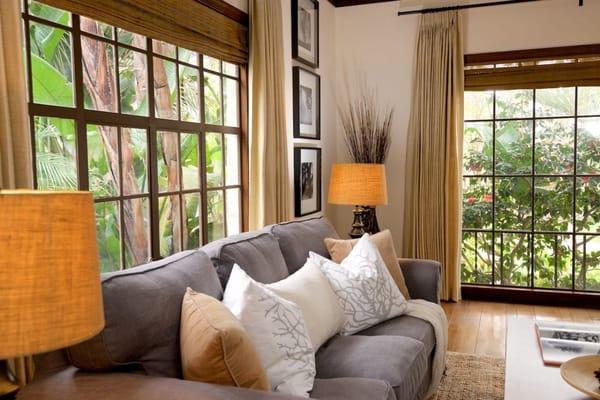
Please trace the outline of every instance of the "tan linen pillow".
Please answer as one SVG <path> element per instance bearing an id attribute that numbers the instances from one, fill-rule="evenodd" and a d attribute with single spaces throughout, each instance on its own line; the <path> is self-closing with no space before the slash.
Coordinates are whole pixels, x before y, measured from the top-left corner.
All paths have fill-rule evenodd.
<path id="1" fill-rule="evenodd" d="M 405 282 L 402 272 L 400 268 L 395 250 L 391 233 L 389 230 L 385 230 L 370 236 L 371 241 L 375 244 L 387 268 L 402 294 L 406 299 L 410 299 L 410 295 Z M 349 240 L 326 238 L 325 243 L 332 261 L 339 264 L 347 257 L 359 239 L 355 239 Z"/>
<path id="2" fill-rule="evenodd" d="M 182 368 L 184 379 L 260 390 L 270 391 L 267 376 L 254 345 L 242 325 L 224 304 L 213 297 L 195 292 L 191 288 L 187 288 L 182 304 L 180 331 L 180 344 Z"/>

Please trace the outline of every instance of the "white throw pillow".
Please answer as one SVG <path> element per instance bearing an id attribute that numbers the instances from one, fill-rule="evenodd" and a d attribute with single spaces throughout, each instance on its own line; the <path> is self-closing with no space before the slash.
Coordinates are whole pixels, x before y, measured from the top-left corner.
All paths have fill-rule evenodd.
<path id="1" fill-rule="evenodd" d="M 330 338 L 340 332 L 344 322 L 344 312 L 327 278 L 313 261 L 307 260 L 304 266 L 288 277 L 278 282 L 266 285 L 270 289 L 281 297 L 296 304 L 301 309 L 312 345 L 315 352 Z"/>
<path id="2" fill-rule="evenodd" d="M 223 302 L 241 322 L 255 345 L 258 353 L 265 368 L 272 390 L 298 396 L 308 397 L 308 392 L 312 390 L 316 373 L 314 353 L 300 308 L 295 304 L 278 296 L 264 285 L 253 280 L 236 264 L 233 268 L 225 290 Z"/>
<path id="3" fill-rule="evenodd" d="M 327 277 L 344 310 L 345 320 L 341 333 L 345 335 L 350 335 L 386 320 L 402 314 L 407 306 L 406 301 L 394 281 L 384 263 L 376 247 L 366 233 L 358 242 L 347 257 L 339 264 L 311 252 L 309 258 L 315 262 Z"/>

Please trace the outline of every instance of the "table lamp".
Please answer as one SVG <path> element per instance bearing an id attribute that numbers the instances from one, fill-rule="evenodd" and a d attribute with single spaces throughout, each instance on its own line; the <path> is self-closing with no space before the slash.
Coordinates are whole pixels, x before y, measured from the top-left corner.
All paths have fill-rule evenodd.
<path id="1" fill-rule="evenodd" d="M 354 218 L 351 231 L 349 235 L 353 238 L 361 237 L 365 233 L 376 234 L 379 230 L 375 212 L 375 206 L 387 204 L 387 187 L 385 173 L 385 166 L 381 164 L 349 163 L 347 164 L 334 164 L 331 171 L 328 200 L 330 204 L 353 205 Z"/>
<path id="2" fill-rule="evenodd" d="M 8 191 L 0 189 L 0 360 L 50 351 L 69 346 L 93 337 L 104 328 L 104 319 L 97 246 L 93 196 L 88 192 L 49 192 L 25 190 Z"/>

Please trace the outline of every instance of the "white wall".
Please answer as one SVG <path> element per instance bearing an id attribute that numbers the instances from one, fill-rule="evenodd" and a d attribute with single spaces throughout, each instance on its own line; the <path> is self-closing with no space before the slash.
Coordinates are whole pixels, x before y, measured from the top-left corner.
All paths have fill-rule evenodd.
<path id="1" fill-rule="evenodd" d="M 400 250 L 403 218 L 404 168 L 406 149 L 406 136 L 410 107 L 412 73 L 418 16 L 412 15 L 398 17 L 395 13 L 401 9 L 399 1 L 335 9 L 335 50 L 338 76 L 342 74 L 344 66 L 353 65 L 368 72 L 368 78 L 371 84 L 378 88 L 382 101 L 389 101 L 394 107 L 392 146 L 386 167 L 389 191 L 389 206 L 378 207 L 380 227 L 391 229 L 396 242 L 396 247 Z M 587 0 L 585 7 L 578 7 L 575 0 L 549 0 L 543 2 L 474 9 L 464 11 L 463 27 L 466 53 L 490 52 L 596 43 L 600 43 L 600 0 Z M 348 232 L 351 221 L 350 208 L 335 206 L 329 214 L 340 233 Z M 338 123 L 337 161 L 347 160 L 341 128 Z"/>

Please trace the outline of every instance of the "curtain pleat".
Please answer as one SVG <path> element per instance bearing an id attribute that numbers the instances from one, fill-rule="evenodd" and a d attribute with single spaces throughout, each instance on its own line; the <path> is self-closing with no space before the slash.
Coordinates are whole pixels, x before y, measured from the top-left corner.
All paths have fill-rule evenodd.
<path id="1" fill-rule="evenodd" d="M 249 129 L 250 139 L 249 224 L 251 230 L 260 228 L 266 225 L 281 222 L 289 219 L 291 210 L 290 201 L 290 185 L 288 171 L 288 149 L 285 114 L 283 35 L 281 0 L 250 0 L 250 43 L 249 82 L 250 116 Z"/>
<path id="2" fill-rule="evenodd" d="M 32 152 L 27 105 L 27 96 L 22 54 L 22 50 L 20 5 L 18 0 L 1 0 L 0 5 L 0 189 L 33 188 L 32 167 Z M 13 391 L 16 387 L 24 385 L 33 378 L 34 370 L 33 362 L 31 357 L 22 357 L 0 362 L 0 395 Z"/>
<path id="3" fill-rule="evenodd" d="M 424 14 L 421 18 L 417 43 L 411 113 L 408 132 L 403 247 L 403 256 L 438 260 L 442 265 L 441 299 L 455 301 L 460 299 L 460 267 L 462 174 L 463 98 L 464 87 L 462 43 L 459 13 L 455 11 L 433 14 Z"/>

